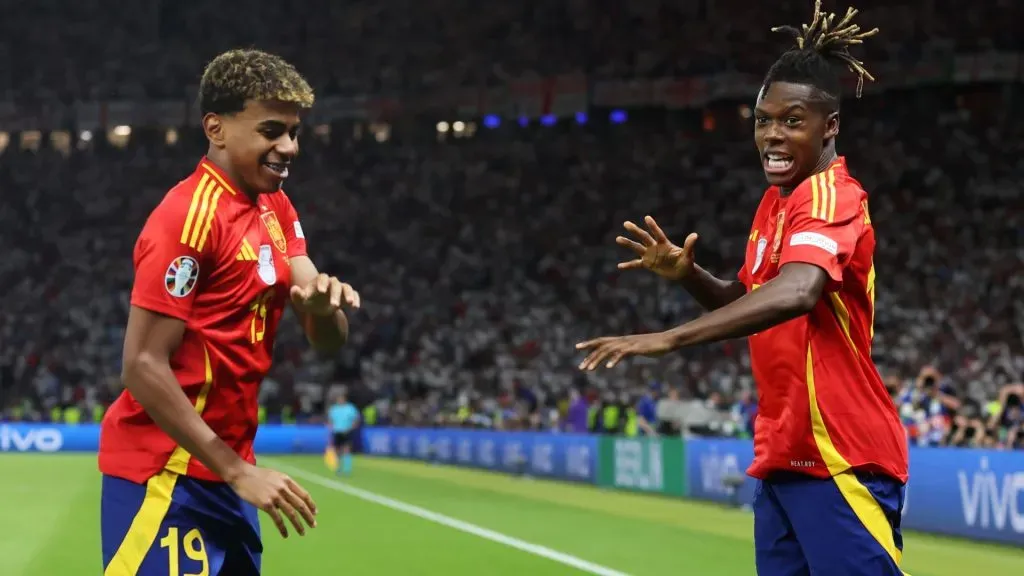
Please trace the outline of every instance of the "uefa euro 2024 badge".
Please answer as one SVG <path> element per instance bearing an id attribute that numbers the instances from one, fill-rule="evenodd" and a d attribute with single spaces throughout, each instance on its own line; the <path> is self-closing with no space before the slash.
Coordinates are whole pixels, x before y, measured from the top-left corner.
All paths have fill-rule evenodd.
<path id="1" fill-rule="evenodd" d="M 170 264 L 165 275 L 165 286 L 168 293 L 175 297 L 180 298 L 188 295 L 194 288 L 197 282 L 199 274 L 199 266 L 195 259 L 190 256 L 183 255 L 175 258 Z"/>

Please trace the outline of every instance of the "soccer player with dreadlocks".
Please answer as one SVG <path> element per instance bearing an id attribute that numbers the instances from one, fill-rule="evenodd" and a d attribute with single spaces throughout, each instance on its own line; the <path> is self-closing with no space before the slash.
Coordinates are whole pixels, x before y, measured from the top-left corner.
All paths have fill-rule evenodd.
<path id="1" fill-rule="evenodd" d="M 835 151 L 840 124 L 840 81 L 835 66 L 845 66 L 858 75 L 857 96 L 868 73 L 848 49 L 878 31 L 860 31 L 851 8 L 842 19 L 823 13 L 818 0 L 810 25 L 772 29 L 794 35 L 797 46 L 783 54 L 769 70 L 756 100 L 754 136 L 769 186 L 757 210 L 746 247 L 745 263 L 735 281 L 719 280 L 694 263 L 694 233 L 680 247 L 671 243 L 651 216 L 646 217 L 647 231 L 628 221 L 625 226 L 637 239 L 619 237 L 616 242 L 635 251 L 637 258 L 619 265 L 621 269 L 645 268 L 683 285 L 710 313 L 662 333 L 600 338 L 576 346 L 589 351 L 580 368 L 610 367 L 631 355 L 657 356 L 681 347 L 747 336 L 759 399 L 755 428 L 754 460 L 747 473 L 759 480 L 754 501 L 756 565 L 760 576 L 793 576 L 814 574 L 879 576 L 900 574 L 902 548 L 900 525 L 908 470 L 907 446 L 898 415 L 871 358 L 875 289 L 873 254 L 876 242 L 864 189 L 848 172 L 845 159 Z"/>
<path id="2" fill-rule="evenodd" d="M 282 58 L 255 50 L 232 50 L 213 59 L 200 81 L 199 104 L 209 149 L 192 174 L 171 188 L 143 226 L 134 250 L 135 275 L 124 343 L 122 377 L 125 389 L 106 414 L 100 431 L 99 468 L 102 473 L 101 530 L 104 576 L 259 575 L 262 549 L 257 508 L 269 514 L 284 537 L 288 520 L 300 535 L 315 524 L 316 507 L 309 494 L 286 474 L 255 465 L 253 443 L 257 427 L 257 391 L 271 364 L 274 334 L 289 300 L 314 348 L 330 351 L 339 348 L 348 338 L 348 322 L 342 307 L 359 307 L 359 295 L 347 284 L 319 272 L 306 253 L 306 240 L 294 208 L 281 187 L 297 154 L 301 114 L 313 104 L 314 94 L 305 79 Z"/>

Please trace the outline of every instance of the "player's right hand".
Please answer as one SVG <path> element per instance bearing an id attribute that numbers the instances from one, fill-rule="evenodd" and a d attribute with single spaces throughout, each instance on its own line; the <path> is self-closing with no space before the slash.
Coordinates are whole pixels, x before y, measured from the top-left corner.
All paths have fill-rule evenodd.
<path id="1" fill-rule="evenodd" d="M 699 235 L 692 233 L 687 236 L 682 247 L 677 246 L 668 240 L 665 234 L 652 217 L 648 215 L 644 220 L 649 232 L 630 221 L 624 222 L 624 228 L 634 236 L 637 240 L 621 236 L 616 237 L 616 243 L 633 251 L 638 258 L 619 263 L 617 267 L 621 270 L 645 268 L 665 278 L 672 280 L 681 280 L 692 272 L 695 264 L 693 250 Z"/>
<path id="2" fill-rule="evenodd" d="M 305 526 L 303 520 L 311 527 L 316 527 L 315 516 L 317 512 L 316 506 L 308 492 L 286 474 L 271 469 L 249 465 L 230 483 L 235 492 L 244 500 L 252 504 L 269 515 L 284 538 L 288 538 L 288 530 L 284 517 L 288 518 L 300 535 L 305 535 Z"/>

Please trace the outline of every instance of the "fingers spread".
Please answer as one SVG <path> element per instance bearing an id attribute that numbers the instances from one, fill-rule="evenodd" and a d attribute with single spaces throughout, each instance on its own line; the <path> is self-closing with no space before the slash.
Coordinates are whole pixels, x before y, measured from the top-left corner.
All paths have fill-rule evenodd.
<path id="1" fill-rule="evenodd" d="M 593 371 L 610 352 L 610 344 L 606 344 L 601 346 L 596 349 L 581 363 L 580 368 L 585 371 Z"/>
<path id="2" fill-rule="evenodd" d="M 591 348 L 598 346 L 609 339 L 608 337 L 603 337 L 579 343 L 576 345 L 576 349 L 579 350 Z"/>
<path id="3" fill-rule="evenodd" d="M 683 246 L 683 250 L 687 252 L 692 252 L 696 242 L 699 238 L 699 235 L 695 233 L 690 233 L 687 237 L 684 242 Z"/>
<path id="4" fill-rule="evenodd" d="M 656 244 L 656 243 L 649 233 L 630 221 L 624 222 L 624 228 L 639 238 L 643 245 L 648 247 Z"/>
<path id="5" fill-rule="evenodd" d="M 645 222 L 655 240 L 659 243 L 669 243 L 668 238 L 652 216 L 648 215 L 645 218 Z"/>
<path id="6" fill-rule="evenodd" d="M 617 236 L 615 240 L 618 245 L 631 249 L 633 252 L 642 257 L 645 251 L 645 247 L 641 244 L 635 241 L 630 239 L 623 236 Z"/>

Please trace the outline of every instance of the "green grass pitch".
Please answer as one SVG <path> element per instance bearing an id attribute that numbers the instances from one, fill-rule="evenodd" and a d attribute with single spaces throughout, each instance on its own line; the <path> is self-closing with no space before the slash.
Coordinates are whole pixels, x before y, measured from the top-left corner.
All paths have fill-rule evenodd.
<path id="1" fill-rule="evenodd" d="M 319 506 L 318 528 L 301 537 L 280 538 L 270 523 L 264 521 L 264 574 L 305 576 L 350 574 L 536 576 L 567 574 L 753 576 L 752 519 L 749 513 L 707 504 L 603 490 L 593 487 L 511 477 L 478 471 L 434 466 L 420 463 L 357 458 L 354 477 L 339 482 L 325 470 L 321 457 L 266 457 L 260 462 L 289 472 L 312 493 Z M 100 574 L 99 509 L 100 479 L 93 455 L 2 455 L 0 461 L 0 574 L 7 576 L 40 576 Z M 909 533 L 906 537 L 904 569 L 913 576 L 1024 575 L 1024 550 Z"/>

